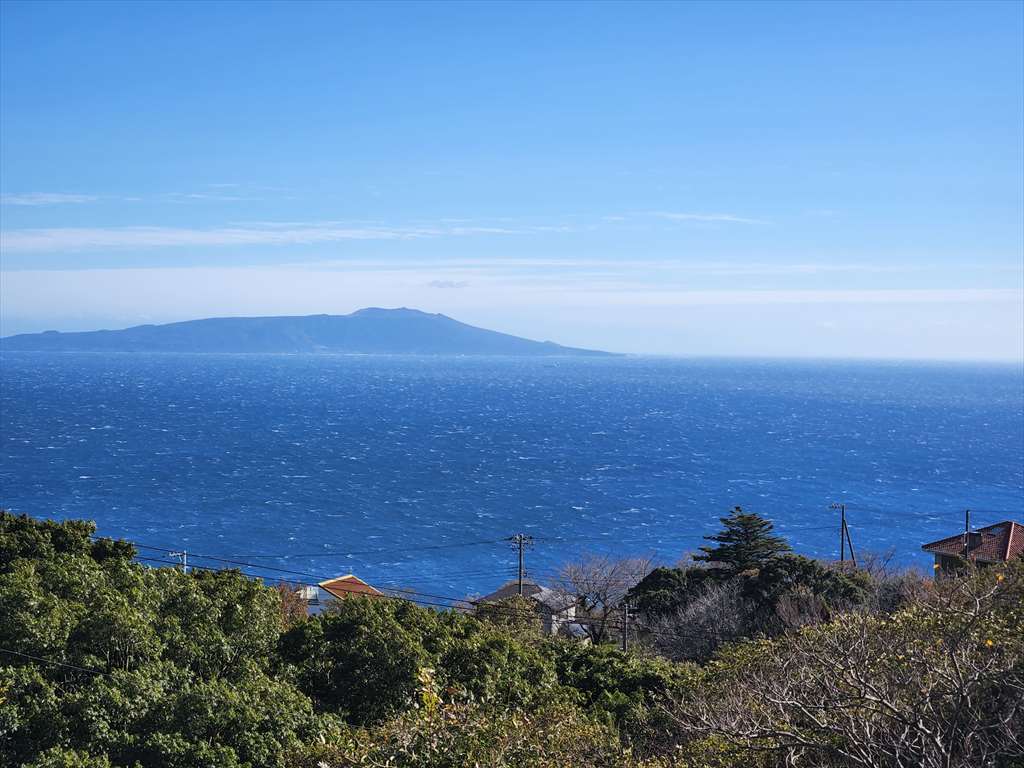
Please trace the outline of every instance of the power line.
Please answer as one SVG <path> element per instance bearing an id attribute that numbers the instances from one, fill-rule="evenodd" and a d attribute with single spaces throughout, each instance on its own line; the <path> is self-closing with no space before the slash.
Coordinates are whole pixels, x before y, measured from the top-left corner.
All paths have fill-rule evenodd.
<path id="1" fill-rule="evenodd" d="M 564 574 L 559 570 L 540 568 L 529 574 L 523 566 L 522 556 L 524 547 L 532 542 L 534 537 L 523 534 L 503 539 L 493 539 L 438 545 L 434 548 L 500 543 L 504 541 L 513 541 L 520 548 L 519 593 L 522 589 L 520 581 L 528 575 L 558 578 Z M 319 582 L 327 580 L 318 574 L 275 566 L 249 562 L 244 560 L 192 553 L 192 557 L 247 568 L 315 579 Z M 388 591 L 453 602 L 467 602 L 463 597 L 458 598 L 428 593 L 413 589 L 404 589 L 400 587 L 390 587 Z M 174 557 L 180 557 L 181 553 L 176 550 L 137 542 L 129 542 L 142 549 L 150 549 Z M 451 574 L 449 578 L 493 575 L 494 571 L 490 569 L 479 571 L 474 569 Z M 638 582 L 633 579 L 625 579 L 615 582 L 614 586 L 632 587 Z M 545 541 L 566 540 L 562 537 L 535 537 Z M 821 526 L 823 530 L 834 529 L 830 526 Z M 441 574 L 437 577 L 429 577 L 431 581 L 445 575 Z M 428 577 L 420 577 L 419 581 L 426 581 Z M 591 539 L 574 539 L 580 541 L 595 540 Z M 407 581 L 417 581 L 413 576 Z M 203 570 L 217 570 L 209 567 Z M 606 541 L 602 536 L 599 541 Z M 368 553 L 374 550 L 364 550 Z"/>
<path id="2" fill-rule="evenodd" d="M 436 607 L 468 613 L 480 605 L 479 602 L 449 596 L 433 595 L 412 590 L 387 590 L 399 594 L 383 594 L 374 597 L 405 601 L 428 607 Z M 645 627 L 643 631 L 650 635 L 677 639 L 696 640 L 718 639 L 718 635 L 710 632 L 688 632 L 679 630 L 672 632 Z M 602 625 L 613 630 L 623 630 L 627 625 L 610 617 L 598 618 L 581 616 L 558 621 L 566 625 L 577 624 L 584 626 Z M 513 617 L 519 615 L 518 611 L 490 603 L 489 613 Z M 175 561 L 146 557 L 137 557 L 136 559 L 172 565 L 177 565 Z M 350 588 L 344 585 L 339 585 L 334 588 L 339 591 L 366 595 L 354 587 Z M 195 564 L 194 568 L 221 573 L 225 569 Z M 630 587 L 635 586 L 637 582 L 619 582 L 617 586 Z M 319 587 L 319 585 L 305 582 L 292 582 L 303 586 Z M 262 579 L 262 577 L 243 573 L 248 579 Z M 434 598 L 450 602 L 439 602 L 426 598 Z M 451 605 L 452 601 L 463 605 Z"/>
<path id="3" fill-rule="evenodd" d="M 374 595 L 372 599 L 387 599 L 398 600 L 423 606 L 441 608 L 469 614 L 474 612 L 479 604 L 459 598 L 436 596 L 440 599 L 465 604 L 453 605 L 415 597 L 410 597 L 405 594 L 386 594 Z M 559 620 L 559 624 L 600 625 L 616 631 L 623 631 L 626 624 L 611 618 L 574 617 L 570 619 Z M 650 635 L 675 639 L 698 640 L 717 639 L 717 635 L 712 633 L 700 633 L 681 631 L 668 632 L 645 627 L 644 631 Z M 490 614 L 514 618 L 522 615 L 517 610 L 490 604 Z M 173 561 L 139 556 L 135 559 L 175 566 L 179 564 Z M 224 572 L 225 569 L 208 566 L 192 565 L 194 569 L 212 572 Z M 348 592 L 366 596 L 362 591 L 342 585 L 337 585 L 338 591 Z M 426 594 L 408 590 L 397 590 L 401 592 L 416 595 Z M 293 582 L 305 586 L 319 586 L 319 584 L 304 582 Z M 248 578 L 257 579 L 262 577 L 240 574 Z"/>
<path id="4" fill-rule="evenodd" d="M 92 669 L 62 662 L 4 648 L 0 648 L 0 653 L 3 653 L 57 666 L 98 675 L 109 675 L 107 671 Z"/>
<path id="5" fill-rule="evenodd" d="M 412 589 L 388 588 L 386 592 L 395 593 L 379 595 L 384 598 L 403 600 L 421 605 L 465 612 L 472 611 L 479 603 L 464 598 L 432 594 Z M 250 568 L 304 576 L 322 581 L 326 580 L 317 575 L 295 570 L 279 568 L 238 560 L 193 554 L 193 557 Z M 705 639 L 713 635 L 706 633 L 667 632 L 646 628 L 649 634 L 691 639 L 698 638 Z M 583 625 L 600 623 L 613 628 L 619 626 L 612 620 L 580 617 L 570 620 L 565 618 L 564 623 L 574 623 Z M 135 546 L 145 549 L 151 549 L 169 555 L 177 554 L 175 550 L 127 541 Z M 137 559 L 169 565 L 178 565 L 171 561 L 139 556 Z M 616 586 L 630 587 L 635 586 L 637 580 L 630 579 L 615 582 Z M 225 569 L 206 566 L 192 566 L 201 570 L 217 572 Z M 343 585 L 338 585 L 333 588 L 343 592 L 358 592 L 358 589 L 350 589 Z M 487 541 L 491 543 L 511 540 L 516 542 L 517 537 Z M 319 583 L 296 582 L 302 585 L 320 587 Z M 250 578 L 266 578 L 265 576 L 242 574 Z M 522 534 L 524 544 L 529 537 Z M 542 569 L 538 569 L 537 573 L 547 573 Z M 509 611 L 509 615 L 517 615 L 517 612 Z M 525 569 L 519 572 L 525 577 Z M 447 602 L 440 603 L 435 600 L 442 600 Z M 546 540 L 553 540 L 546 537 L 540 537 Z"/>
<path id="6" fill-rule="evenodd" d="M 377 554 L 400 554 L 495 544 L 508 541 L 506 537 L 403 548 L 358 550 L 345 552 L 322 552 L 302 554 L 257 554 L 229 557 L 190 553 L 193 557 L 248 568 L 319 579 L 320 577 L 309 572 L 250 562 L 243 558 L 284 560 L 295 558 L 344 557 Z M 651 543 L 639 538 L 614 538 L 603 536 L 587 537 L 533 536 L 532 539 L 540 541 L 605 544 L 613 543 L 617 545 L 641 543 L 646 544 L 654 550 L 677 547 L 685 547 L 697 543 L 696 536 Z M 795 525 L 779 522 L 777 526 L 781 534 L 791 531 L 821 531 L 834 530 L 834 526 L 817 526 Z M 173 556 L 182 557 L 181 551 L 132 541 L 135 546 L 160 552 Z M 489 575 L 494 572 L 490 569 L 473 569 L 451 574 L 468 577 Z M 1019 510 L 978 510 L 990 514 L 1017 514 Z M 428 581 L 434 577 L 407 577 L 404 581 Z M 861 505 L 865 510 L 880 511 L 874 508 Z M 851 527 L 859 527 L 846 525 L 846 537 Z"/>
<path id="7" fill-rule="evenodd" d="M 460 598 L 444 597 L 440 599 L 463 603 L 466 605 L 454 605 L 403 595 L 384 594 L 372 596 L 376 599 L 393 599 L 412 603 L 423 607 L 442 608 L 472 615 L 480 604 Z M 622 622 L 612 618 L 575 617 L 571 619 L 558 620 L 561 624 L 600 625 L 613 630 L 622 630 L 623 626 Z M 647 634 L 678 639 L 706 639 L 712 635 L 680 632 L 669 632 L 647 628 L 643 628 Z M 490 603 L 489 614 L 514 618 L 521 615 L 519 611 Z M 179 565 L 175 561 L 144 557 L 136 559 L 173 566 Z M 359 595 L 366 596 L 362 591 L 339 584 L 335 589 Z M 193 565 L 194 569 L 217 573 L 226 569 Z M 318 584 L 305 582 L 292 582 L 304 586 L 319 586 Z M 261 577 L 242 575 L 254 579 Z M 423 594 L 406 590 L 414 594 Z"/>
<path id="8" fill-rule="evenodd" d="M 309 578 L 318 580 L 316 584 L 307 584 L 307 586 L 320 586 L 320 582 L 330 581 L 332 577 L 325 577 L 321 575 L 290 569 L 285 569 L 276 567 L 236 560 L 196 554 L 192 553 L 191 557 L 203 560 L 209 560 L 253 569 L 270 571 Z M 395 588 L 390 591 L 410 593 L 445 600 L 462 601 L 462 598 L 451 598 L 413 590 L 407 590 L 400 588 Z M 132 542 L 134 546 L 144 549 L 151 549 L 172 556 L 179 553 L 163 548 L 140 544 Z M 216 568 L 206 567 L 202 570 L 221 570 Z M 193 563 L 190 567 L 201 568 Z M 170 561 L 159 561 L 174 564 Z M 137 558 L 141 559 L 152 559 L 150 558 Z M 259 578 L 266 578 L 264 575 Z"/>
<path id="9" fill-rule="evenodd" d="M 388 592 L 399 593 L 392 595 L 382 595 L 398 599 L 407 599 L 407 601 L 447 608 L 456 608 L 459 606 L 419 599 L 423 597 L 434 598 L 438 600 L 460 603 L 472 604 L 463 598 L 450 597 L 399 588 L 387 588 Z M 331 590 L 360 594 L 367 594 L 358 587 L 342 584 L 331 584 Z M 163 559 L 141 556 L 136 556 L 137 560 L 175 566 L 180 564 L 174 561 Z M 305 586 L 322 588 L 320 583 L 331 580 L 321 578 L 319 582 L 309 582 L 297 580 L 288 580 L 289 583 Z M 190 568 L 211 572 L 223 572 L 229 569 L 191 564 Z M 257 574 L 241 574 L 247 578 L 263 580 L 268 577 Z M 316 575 L 307 574 L 310 578 L 319 579 Z M 404 597 L 409 594 L 415 597 Z M 256 565 L 251 567 L 261 568 Z"/>
<path id="10" fill-rule="evenodd" d="M 391 594 L 383 593 L 371 596 L 375 598 L 395 599 L 423 605 L 458 610 L 464 610 L 461 606 L 428 600 L 417 597 L 421 594 L 410 590 L 399 590 L 389 589 L 388 592 L 397 592 L 403 594 Z M 366 596 L 366 592 L 354 585 L 332 585 L 332 590 Z M 169 560 L 139 556 L 136 560 L 174 566 L 179 564 Z M 198 565 L 191 565 L 193 569 L 207 572 L 220 573 L 227 572 L 229 569 Z M 294 580 L 286 583 L 302 586 L 320 587 L 319 583 Z M 461 598 L 440 597 L 437 599 L 472 605 L 472 603 Z M 258 575 L 246 574 L 239 572 L 245 578 L 262 581 L 263 577 Z M 415 596 L 410 597 L 407 593 Z"/>
<path id="11" fill-rule="evenodd" d="M 423 606 L 441 608 L 467 613 L 473 612 L 479 604 L 460 598 L 431 595 L 410 590 L 388 590 L 399 594 L 384 594 L 374 597 L 378 598 L 402 600 Z M 598 619 L 587 617 L 574 617 L 572 620 L 566 619 L 562 622 L 568 624 L 593 625 L 600 624 L 615 630 L 621 629 L 622 625 L 612 618 Z M 705 634 L 698 636 L 678 633 L 667 633 L 659 630 L 645 629 L 649 634 L 679 638 L 694 639 L 694 637 L 706 638 Z M 517 610 L 492 605 L 490 613 L 512 617 L 520 615 Z M 174 566 L 179 564 L 173 561 L 141 556 L 136 559 Z M 334 588 L 340 591 L 366 595 L 357 588 L 340 585 Z M 212 572 L 222 572 L 226 570 L 210 566 L 192 565 L 194 569 Z M 448 603 L 442 603 L 422 598 L 432 597 L 465 605 L 452 605 Z M 319 586 L 319 584 L 306 582 L 293 582 L 305 586 Z M 257 576 L 246 576 L 250 578 L 262 578 Z"/>
<path id="12" fill-rule="evenodd" d="M 420 545 L 415 547 L 339 552 L 323 552 L 303 554 L 284 554 L 280 555 L 262 554 L 234 555 L 233 557 L 244 558 L 278 558 L 276 559 L 327 557 L 342 557 L 381 554 L 399 554 L 417 552 L 425 550 L 433 550 L 459 548 L 501 543 L 508 539 L 488 539 L 482 540 L 432 545 Z"/>

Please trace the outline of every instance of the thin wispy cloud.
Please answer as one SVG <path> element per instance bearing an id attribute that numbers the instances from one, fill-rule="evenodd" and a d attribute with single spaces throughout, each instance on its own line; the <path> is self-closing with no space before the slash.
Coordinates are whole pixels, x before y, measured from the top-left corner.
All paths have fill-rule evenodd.
<path id="1" fill-rule="evenodd" d="M 94 195 L 42 192 L 35 193 L 5 194 L 0 195 L 0 204 L 16 206 L 44 206 L 70 204 L 80 204 L 94 202 L 100 198 Z"/>
<path id="2" fill-rule="evenodd" d="M 261 199 L 257 197 L 237 194 L 194 192 L 172 192 L 166 194 L 164 197 L 173 202 L 194 202 L 201 201 L 224 202 L 251 201 Z"/>
<path id="3" fill-rule="evenodd" d="M 796 289 L 688 289 L 661 285 L 655 282 L 611 286 L 603 281 L 534 279 L 523 281 L 489 279 L 484 275 L 441 276 L 432 268 L 409 269 L 400 279 L 389 269 L 358 274 L 328 270 L 300 270 L 277 267 L 172 267 L 85 270 L 41 270 L 8 272 L 0 287 L 6 308 L 31 315 L 39 297 L 48 292 L 67 297 L 69 302 L 100 306 L 116 295 L 122 302 L 135 302 L 140 310 L 158 300 L 171 308 L 183 297 L 207 296 L 214 305 L 227 293 L 245 299 L 255 309 L 263 302 L 271 305 L 283 299 L 301 304 L 312 298 L 327 300 L 344 293 L 354 302 L 366 301 L 366 295 L 378 295 L 384 304 L 414 304 L 425 299 L 424 289 L 458 289 L 473 286 L 474 291 L 452 291 L 491 307 L 510 302 L 549 307 L 593 306 L 642 307 L 806 305 L 940 305 L 971 304 L 1006 305 L 1019 311 L 1024 304 L 1024 291 L 1018 288 Z M 182 287 L 181 294 L 168 294 L 166 286 Z"/>
<path id="4" fill-rule="evenodd" d="M 9 252 L 54 252 L 92 250 L 97 249 L 241 246 L 309 245 L 354 240 L 408 240 L 449 236 L 496 235 L 509 235 L 528 231 L 508 228 L 488 227 L 388 227 L 345 226 L 335 223 L 288 225 L 266 224 L 260 225 L 208 228 L 136 227 L 97 228 L 51 228 L 23 229 L 0 232 L 0 249 Z"/>
<path id="5" fill-rule="evenodd" d="M 761 219 L 750 218 L 727 213 L 670 212 L 664 211 L 651 211 L 648 215 L 673 221 L 716 223 L 762 224 L 767 222 Z"/>
<path id="6" fill-rule="evenodd" d="M 874 274 L 911 274 L 925 272 L 933 275 L 946 270 L 939 266 L 902 263 L 851 263 L 689 261 L 685 259 L 635 259 L 553 258 L 543 257 L 493 258 L 486 259 L 450 258 L 433 260 L 429 263 L 435 268 L 466 270 L 500 274 L 524 273 L 549 276 L 556 279 L 566 275 L 599 273 L 622 279 L 633 279 L 639 270 L 644 270 L 662 280 L 664 273 L 673 273 L 684 279 L 693 276 L 763 276 L 796 277 L 817 275 Z M 305 269 L 388 269 L 399 270 L 423 267 L 423 260 L 397 257 L 383 259 L 354 258 L 288 262 L 281 267 Z M 992 271 L 998 272 L 1021 273 L 1024 268 L 1018 265 L 1006 265 Z"/>
<path id="7" fill-rule="evenodd" d="M 995 303 L 1021 306 L 1024 301 L 1024 292 L 1018 289 L 872 289 L 857 290 L 829 289 L 765 290 L 661 290 L 651 286 L 617 286 L 611 289 L 601 284 L 581 284 L 572 293 L 552 286 L 542 290 L 557 291 L 567 304 L 575 301 L 605 305 L 632 306 L 756 306 L 773 305 L 898 304 L 903 305 L 932 304 Z"/>
<path id="8" fill-rule="evenodd" d="M 295 199 L 289 190 L 279 187 L 263 185 L 232 183 L 223 182 L 206 184 L 198 190 L 166 192 L 155 197 L 179 203 L 188 202 L 247 202 L 270 199 L 281 200 L 290 200 Z"/>
<path id="9" fill-rule="evenodd" d="M 236 202 L 266 199 L 268 194 L 278 199 L 294 199 L 289 195 L 284 194 L 288 191 L 281 188 L 258 185 L 245 185 L 234 183 L 215 183 L 206 185 L 198 191 L 176 191 L 139 194 L 106 195 L 53 192 L 8 193 L 0 194 L 0 205 L 23 206 L 49 206 L 103 202 L 138 202 L 148 200 L 180 203 L 185 202 Z"/>
<path id="10" fill-rule="evenodd" d="M 155 227 L 23 229 L 0 233 L 0 249 L 11 252 L 52 252 L 88 250 L 102 248 L 157 248 L 191 246 L 303 245 L 351 240 L 395 240 L 427 236 L 419 232 L 399 230 L 310 226 L 297 228 L 247 228 L 233 227 L 210 229 Z"/>

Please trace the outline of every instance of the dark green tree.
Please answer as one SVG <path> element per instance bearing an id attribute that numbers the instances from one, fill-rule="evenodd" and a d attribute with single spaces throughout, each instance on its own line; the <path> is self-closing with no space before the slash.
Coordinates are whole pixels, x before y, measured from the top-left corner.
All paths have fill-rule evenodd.
<path id="1" fill-rule="evenodd" d="M 488 702 L 500 708 L 521 708 L 534 706 L 557 695 L 558 681 L 550 655 L 540 644 L 523 642 L 502 628 L 484 630 L 471 638 L 455 640 L 447 652 L 437 662 L 437 680 L 445 689 L 464 691 L 477 701 Z"/>
<path id="2" fill-rule="evenodd" d="M 516 595 L 512 597 L 492 603 L 483 603 L 477 606 L 476 613 L 476 618 L 502 628 L 509 630 L 517 635 L 526 637 L 539 635 L 542 628 L 542 619 L 536 603 L 528 598 Z"/>
<path id="3" fill-rule="evenodd" d="M 312 699 L 321 711 L 341 714 L 349 722 L 360 725 L 379 722 L 411 706 L 419 687 L 419 669 L 430 666 L 430 659 L 418 637 L 403 626 L 396 601 L 367 597 L 351 596 L 337 602 L 327 613 L 297 625 L 280 637 L 279 653 L 283 661 L 293 667 L 295 680 L 301 690 Z"/>
<path id="4" fill-rule="evenodd" d="M 717 543 L 714 547 L 706 546 L 700 548 L 702 553 L 694 556 L 694 560 L 720 565 L 732 573 L 758 569 L 770 563 L 780 556 L 791 551 L 790 545 L 783 539 L 772 534 L 773 524 L 756 514 L 744 512 L 738 505 L 729 515 L 720 519 L 724 527 L 718 534 L 704 538 Z"/>
<path id="5" fill-rule="evenodd" d="M 722 582 L 729 575 L 717 569 L 699 568 L 676 568 L 660 567 L 653 570 L 630 591 L 629 598 L 637 613 L 649 619 L 666 615 L 684 606 L 691 600 L 702 593 L 709 584 Z"/>

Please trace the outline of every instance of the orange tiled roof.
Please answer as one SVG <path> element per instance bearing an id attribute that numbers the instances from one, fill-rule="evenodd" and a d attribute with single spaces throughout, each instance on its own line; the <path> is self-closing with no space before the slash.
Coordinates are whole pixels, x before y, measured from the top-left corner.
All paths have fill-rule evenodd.
<path id="1" fill-rule="evenodd" d="M 380 596 L 384 594 L 352 574 L 349 574 L 320 582 L 318 586 L 335 597 L 342 598 L 354 594 L 376 596 Z"/>
<path id="2" fill-rule="evenodd" d="M 1005 521 L 981 528 L 974 532 L 981 540 L 973 542 L 968 554 L 969 558 L 978 562 L 1006 562 L 1014 558 L 1024 555 L 1024 525 L 1011 521 Z M 937 541 L 922 545 L 922 549 L 927 552 L 955 556 L 962 556 L 965 548 L 965 534 L 961 533 Z"/>

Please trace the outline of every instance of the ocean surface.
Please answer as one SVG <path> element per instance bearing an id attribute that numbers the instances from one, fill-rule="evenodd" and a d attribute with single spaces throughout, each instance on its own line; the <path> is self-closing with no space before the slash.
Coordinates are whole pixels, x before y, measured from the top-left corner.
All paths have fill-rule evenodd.
<path id="1" fill-rule="evenodd" d="M 845 502 L 855 550 L 894 553 L 897 562 L 929 569 L 920 543 L 962 531 L 965 507 L 978 525 L 1024 516 L 1024 377 L 1021 367 L 910 363 L 754 361 L 641 358 L 447 358 L 257 355 L 131 355 L 4 353 L 0 361 L 0 506 L 37 517 L 94 519 L 101 534 L 138 541 L 152 564 L 171 559 L 163 550 L 188 550 L 190 564 L 224 568 L 226 560 L 261 564 L 247 573 L 306 582 L 352 572 L 378 586 L 400 586 L 442 597 L 486 593 L 515 575 L 516 555 L 505 538 L 522 531 L 536 539 L 526 554 L 528 575 L 548 582 L 562 563 L 587 553 L 646 556 L 671 564 L 719 528 L 718 519 L 736 505 L 769 517 L 798 552 L 835 558 L 839 544 L 837 502 Z"/>

